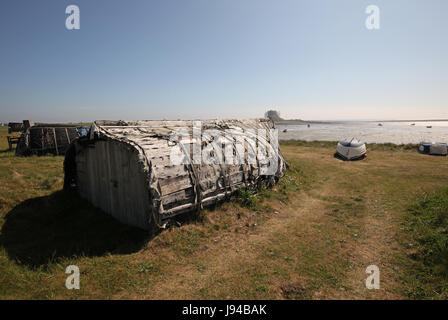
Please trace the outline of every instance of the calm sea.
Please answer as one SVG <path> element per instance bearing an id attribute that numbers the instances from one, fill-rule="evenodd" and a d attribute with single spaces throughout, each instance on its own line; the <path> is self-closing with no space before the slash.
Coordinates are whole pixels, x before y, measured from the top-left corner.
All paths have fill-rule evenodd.
<path id="1" fill-rule="evenodd" d="M 443 142 L 448 143 L 448 121 L 420 122 L 384 122 L 349 121 L 345 122 L 331 122 L 319 124 L 315 124 L 311 123 L 309 128 L 307 125 L 278 125 L 280 140 L 295 139 L 310 141 L 317 140 L 338 141 L 348 138 L 355 137 L 367 143 L 392 143 L 399 144 L 427 142 Z M 288 132 L 282 132 L 285 128 Z"/>

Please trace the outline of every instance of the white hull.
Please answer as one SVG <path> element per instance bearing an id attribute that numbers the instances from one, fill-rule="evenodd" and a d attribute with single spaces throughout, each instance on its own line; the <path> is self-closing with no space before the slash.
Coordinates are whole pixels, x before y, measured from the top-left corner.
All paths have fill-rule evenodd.
<path id="1" fill-rule="evenodd" d="M 353 144 L 350 142 L 344 141 L 338 143 L 336 151 L 338 155 L 342 157 L 347 160 L 352 160 L 357 159 L 363 157 L 366 153 L 366 145 L 363 143 L 353 143 Z"/>

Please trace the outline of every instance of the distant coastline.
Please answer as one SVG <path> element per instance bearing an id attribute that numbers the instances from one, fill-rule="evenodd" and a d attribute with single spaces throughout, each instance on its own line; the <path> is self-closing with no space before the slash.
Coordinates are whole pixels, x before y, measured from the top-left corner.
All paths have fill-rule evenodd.
<path id="1" fill-rule="evenodd" d="M 366 120 L 366 122 L 447 122 L 448 120 L 448 119 L 427 119 L 423 120 Z"/>
<path id="2" fill-rule="evenodd" d="M 360 120 L 319 120 L 321 121 L 312 120 L 306 121 L 308 120 L 295 119 L 287 120 L 283 119 L 281 120 L 275 121 L 276 126 L 277 125 L 295 125 L 318 124 L 339 124 L 351 122 L 448 122 L 448 119 L 435 119 L 415 120 Z"/>

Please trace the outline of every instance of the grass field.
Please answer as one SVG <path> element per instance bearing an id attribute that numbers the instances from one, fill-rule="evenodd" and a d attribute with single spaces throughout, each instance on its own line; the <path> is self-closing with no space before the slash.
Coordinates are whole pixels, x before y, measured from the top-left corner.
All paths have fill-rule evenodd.
<path id="1" fill-rule="evenodd" d="M 7 150 L 6 127 L 0 127 L 0 299 L 226 299 L 448 299 L 448 213 L 448 158 L 419 155 L 414 146 L 368 145 L 368 159 L 345 163 L 334 158 L 335 143 L 290 141 L 282 142 L 282 151 L 292 167 L 273 190 L 263 190 L 256 198 L 242 192 L 236 201 L 202 212 L 199 219 L 162 232 L 150 240 L 144 231 L 123 225 L 91 206 L 76 195 L 62 192 L 63 175 L 62 166 L 63 158 L 54 156 L 19 158 Z M 65 267 L 75 264 L 81 269 L 81 290 L 68 290 L 65 286 Z M 380 268 L 381 286 L 379 290 L 369 290 L 365 288 L 366 267 L 373 264 Z"/>

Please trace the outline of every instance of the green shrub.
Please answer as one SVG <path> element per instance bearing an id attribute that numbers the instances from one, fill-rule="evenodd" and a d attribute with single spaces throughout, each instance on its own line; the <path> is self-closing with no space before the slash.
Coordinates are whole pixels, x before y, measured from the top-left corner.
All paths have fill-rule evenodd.
<path id="1" fill-rule="evenodd" d="M 259 206 L 259 202 L 255 195 L 248 189 L 246 188 L 239 188 L 237 192 L 237 202 L 241 205 L 248 208 L 255 209 Z"/>

